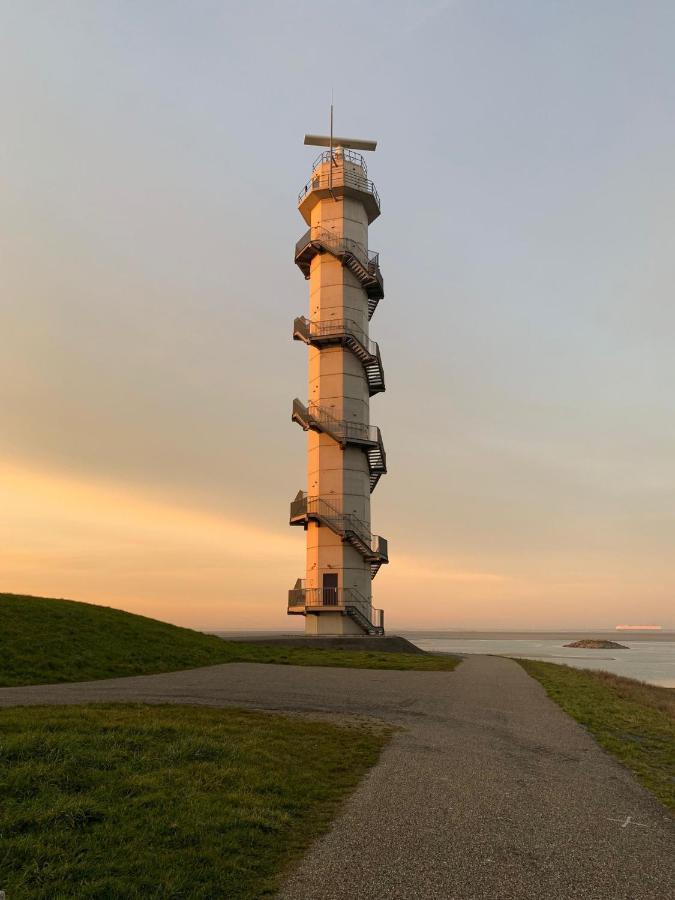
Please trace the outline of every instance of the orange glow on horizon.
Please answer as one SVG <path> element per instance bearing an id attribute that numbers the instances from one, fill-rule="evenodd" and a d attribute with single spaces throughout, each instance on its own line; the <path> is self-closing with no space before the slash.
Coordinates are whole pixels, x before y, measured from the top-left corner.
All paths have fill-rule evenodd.
<path id="1" fill-rule="evenodd" d="M 65 597 L 112 606 L 192 627 L 229 629 L 262 628 L 300 630 L 302 621 L 285 615 L 285 593 L 302 567 L 302 551 L 294 534 L 287 532 L 282 522 L 276 529 L 203 510 L 132 486 L 78 476 L 0 459 L 0 566 L 2 590 Z M 581 573 L 560 571 L 542 561 L 537 578 L 509 564 L 499 573 L 431 555 L 393 552 L 391 565 L 380 573 L 375 584 L 375 604 L 384 607 L 390 627 L 454 628 L 480 627 L 544 628 L 566 624 L 559 611 L 564 608 L 569 625 L 589 614 L 585 596 L 591 591 L 608 608 L 630 613 L 636 582 L 618 568 L 611 575 L 589 568 Z M 393 546 L 411 546 L 408 538 L 394 536 Z M 602 625 L 604 614 L 600 612 L 594 621 Z"/>

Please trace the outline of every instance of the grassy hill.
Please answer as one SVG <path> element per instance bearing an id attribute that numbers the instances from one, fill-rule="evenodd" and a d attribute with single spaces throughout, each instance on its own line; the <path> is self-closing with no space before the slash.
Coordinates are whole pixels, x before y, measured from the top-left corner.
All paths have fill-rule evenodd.
<path id="1" fill-rule="evenodd" d="M 74 601 L 0 593 L 0 686 L 79 681 L 165 672 L 236 661 L 394 669 L 451 670 L 459 661 L 449 657 L 364 651 L 307 649 L 223 641 L 219 638 L 118 610 Z"/>
<path id="2" fill-rule="evenodd" d="M 0 594 L 0 684 L 5 686 L 22 684 L 85 680 L 177 670 L 230 661 L 227 645 L 218 638 L 114 609 L 66 600 L 7 594 Z"/>

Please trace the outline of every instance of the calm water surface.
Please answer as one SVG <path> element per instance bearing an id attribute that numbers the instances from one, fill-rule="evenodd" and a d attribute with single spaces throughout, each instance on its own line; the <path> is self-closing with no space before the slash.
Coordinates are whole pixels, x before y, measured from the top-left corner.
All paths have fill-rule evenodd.
<path id="1" fill-rule="evenodd" d="M 587 650 L 567 648 L 563 645 L 577 638 L 559 640 L 541 639 L 496 639 L 436 637 L 408 632 L 404 636 L 424 650 L 468 654 L 489 654 L 528 658 L 560 663 L 580 668 L 604 670 L 619 675 L 667 687 L 675 687 L 675 642 L 653 641 L 631 641 L 618 635 L 612 638 L 630 649 L 624 650 Z"/>

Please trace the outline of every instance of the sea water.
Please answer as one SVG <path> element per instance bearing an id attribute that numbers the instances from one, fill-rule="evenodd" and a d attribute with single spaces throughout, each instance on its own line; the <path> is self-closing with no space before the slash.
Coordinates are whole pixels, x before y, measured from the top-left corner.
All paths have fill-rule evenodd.
<path id="1" fill-rule="evenodd" d="M 400 632 L 423 650 L 464 654 L 489 654 L 534 659 L 564 664 L 580 668 L 602 670 L 626 677 L 662 686 L 675 688 L 675 641 L 632 641 L 618 634 L 612 639 L 628 648 L 624 650 L 599 650 L 568 648 L 563 644 L 579 639 L 579 635 L 561 639 L 531 638 L 516 639 L 510 638 L 505 639 L 472 637 L 434 636 L 427 632 Z"/>

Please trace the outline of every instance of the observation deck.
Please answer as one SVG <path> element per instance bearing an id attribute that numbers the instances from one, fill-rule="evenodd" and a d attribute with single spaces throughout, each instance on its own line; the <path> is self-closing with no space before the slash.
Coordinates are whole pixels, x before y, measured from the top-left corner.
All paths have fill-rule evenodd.
<path id="1" fill-rule="evenodd" d="M 384 635 L 384 613 L 382 609 L 376 609 L 354 588 L 306 588 L 304 579 L 298 579 L 294 588 L 288 590 L 288 613 L 292 615 L 319 615 L 322 611 L 332 613 L 339 612 L 354 619 L 367 634 L 376 635 Z"/>
<path id="2" fill-rule="evenodd" d="M 380 198 L 373 182 L 368 179 L 366 163 L 362 155 L 346 148 L 337 147 L 330 151 L 324 151 L 314 160 L 312 176 L 298 194 L 298 208 L 307 225 L 311 225 L 311 212 L 319 201 L 329 198 L 340 199 L 346 197 L 354 197 L 362 203 L 366 211 L 369 225 L 381 214 Z"/>

